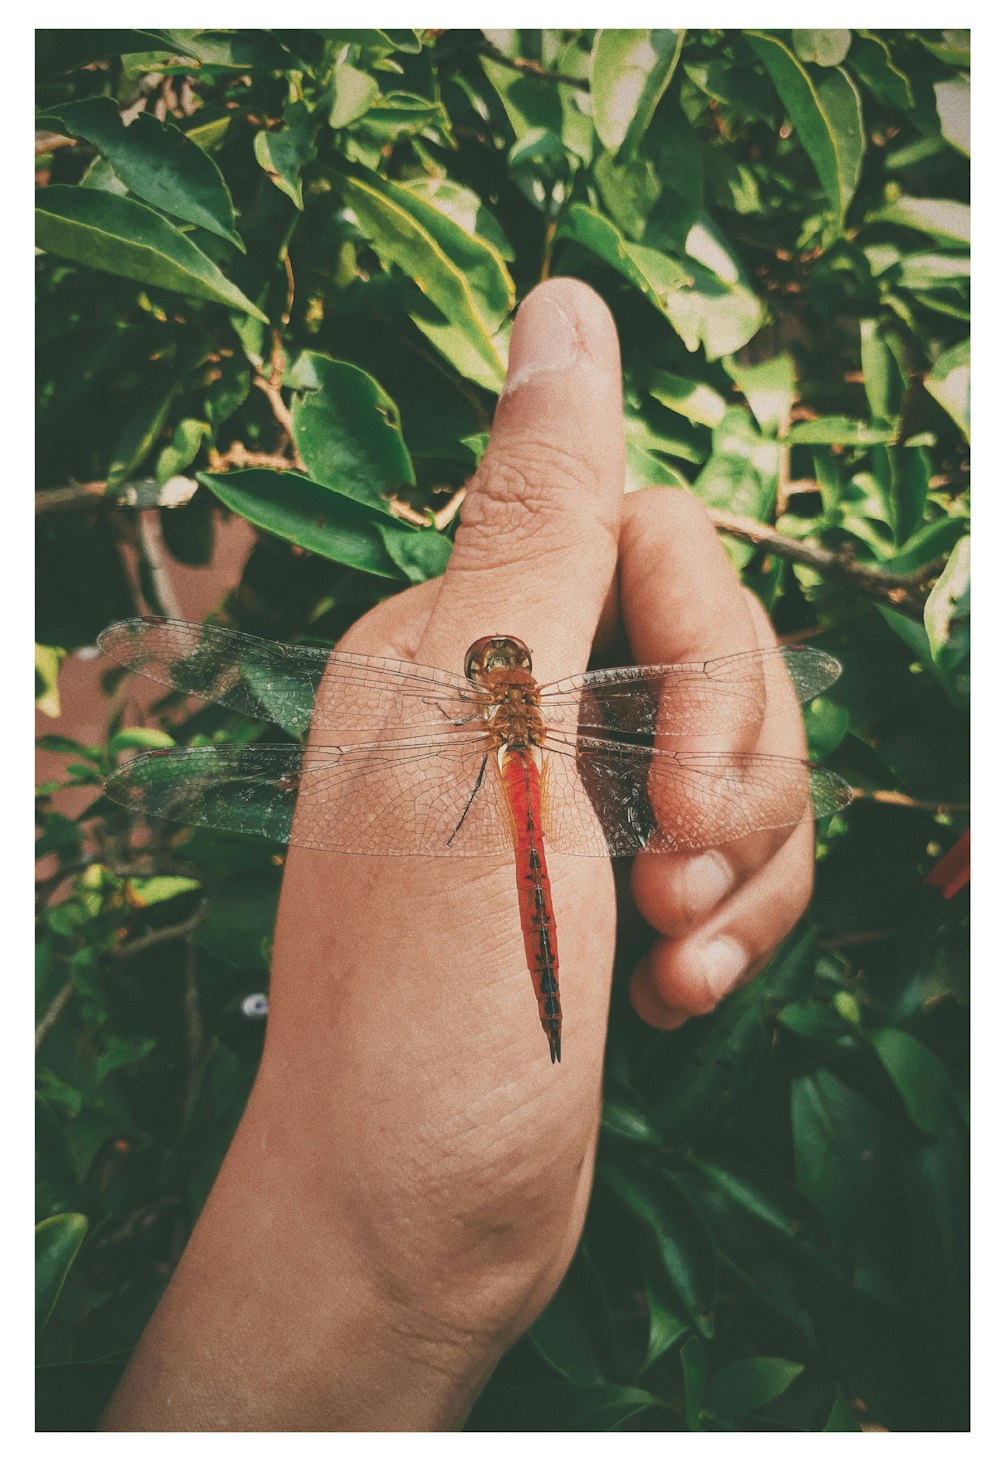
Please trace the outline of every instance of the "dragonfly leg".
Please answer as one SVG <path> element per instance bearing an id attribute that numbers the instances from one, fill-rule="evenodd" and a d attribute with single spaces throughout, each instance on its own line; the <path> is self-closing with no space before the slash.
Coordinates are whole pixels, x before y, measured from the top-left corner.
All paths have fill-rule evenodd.
<path id="1" fill-rule="evenodd" d="M 483 757 L 477 778 L 465 808 L 454 830 L 449 837 L 446 845 L 450 846 L 460 830 L 482 785 L 484 779 L 488 757 L 488 752 Z"/>

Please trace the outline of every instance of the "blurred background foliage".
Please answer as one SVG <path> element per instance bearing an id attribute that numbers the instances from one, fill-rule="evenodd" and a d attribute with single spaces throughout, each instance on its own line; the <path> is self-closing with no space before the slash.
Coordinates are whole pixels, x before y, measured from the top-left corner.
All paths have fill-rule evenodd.
<path id="1" fill-rule="evenodd" d="M 606 1107 L 594 1198 L 581 1250 L 554 1302 L 486 1387 L 469 1426 L 497 1430 L 962 1430 L 966 1414 L 967 871 L 969 215 L 968 31 L 100 31 L 38 32 L 38 699 L 43 718 L 59 715 L 59 666 L 113 618 L 172 608 L 171 566 L 211 563 L 219 528 L 234 513 L 256 528 L 246 565 L 220 591 L 216 618 L 271 637 L 330 643 L 379 598 L 443 570 L 466 481 L 484 450 L 516 302 L 544 276 L 570 273 L 593 284 L 614 312 L 623 347 L 630 491 L 673 484 L 702 498 L 782 635 L 830 649 L 846 666 L 841 682 L 806 714 L 811 746 L 860 790 L 856 805 L 821 831 L 814 909 L 757 981 L 673 1035 L 645 1029 L 616 991 L 607 1052 Z M 238 1120 L 261 1048 L 269 946 L 281 870 L 275 846 L 167 825 L 139 829 L 100 796 L 101 776 L 134 748 L 261 735 L 229 713 L 166 696 L 134 727 L 110 671 L 107 740 L 82 745 L 62 723 L 42 744 L 66 769 L 39 787 L 39 1426 L 55 1431 L 90 1428 L 169 1277 Z M 622 965 L 635 957 L 643 934 L 625 925 Z"/>

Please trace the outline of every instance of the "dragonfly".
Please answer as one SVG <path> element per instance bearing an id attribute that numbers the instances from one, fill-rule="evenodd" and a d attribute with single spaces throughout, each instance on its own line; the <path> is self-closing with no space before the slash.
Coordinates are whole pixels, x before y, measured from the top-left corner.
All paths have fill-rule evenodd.
<path id="1" fill-rule="evenodd" d="M 802 759 L 703 747 L 759 726 L 776 702 L 807 701 L 833 684 L 841 669 L 834 657 L 814 648 L 774 647 L 688 664 L 637 665 L 594 670 L 539 685 L 524 641 L 500 633 L 479 638 L 468 648 L 462 674 L 419 663 L 263 639 L 224 627 L 150 616 L 113 623 L 98 639 L 109 658 L 166 686 L 280 727 L 294 739 L 289 744 L 216 744 L 141 753 L 114 772 L 105 784 L 109 797 L 136 812 L 336 853 L 378 855 L 513 858 L 526 959 L 552 1063 L 561 1060 L 562 1027 L 556 923 L 545 851 L 596 857 L 689 853 L 841 810 L 852 799 L 851 787 L 832 771 Z"/>

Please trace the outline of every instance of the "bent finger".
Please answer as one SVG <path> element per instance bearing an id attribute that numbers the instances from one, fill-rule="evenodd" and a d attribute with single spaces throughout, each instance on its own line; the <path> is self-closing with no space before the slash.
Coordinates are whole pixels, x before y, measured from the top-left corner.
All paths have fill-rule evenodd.
<path id="1" fill-rule="evenodd" d="M 708 1013 L 734 989 L 747 980 L 802 917 L 812 893 L 812 825 L 804 823 L 797 826 L 774 856 L 715 910 L 694 932 L 682 938 L 658 938 L 633 974 L 630 993 L 634 1007 L 645 1021 L 659 1028 L 674 1029 L 690 1016 Z"/>

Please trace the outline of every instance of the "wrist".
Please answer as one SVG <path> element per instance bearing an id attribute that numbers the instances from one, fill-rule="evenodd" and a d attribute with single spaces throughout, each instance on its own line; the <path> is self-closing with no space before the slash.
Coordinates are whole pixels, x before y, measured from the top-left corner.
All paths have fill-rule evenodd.
<path id="1" fill-rule="evenodd" d="M 493 1336 L 451 1323 L 377 1267 L 349 1223 L 342 1223 L 328 1201 L 328 1183 L 289 1152 L 271 1147 L 276 1129 L 253 1099 L 177 1271 L 104 1418 L 104 1430 L 443 1430 L 459 1428 L 504 1348 Z"/>

